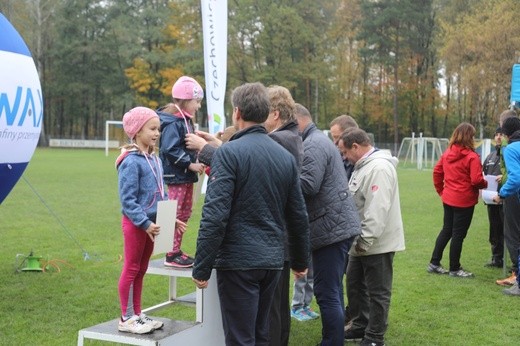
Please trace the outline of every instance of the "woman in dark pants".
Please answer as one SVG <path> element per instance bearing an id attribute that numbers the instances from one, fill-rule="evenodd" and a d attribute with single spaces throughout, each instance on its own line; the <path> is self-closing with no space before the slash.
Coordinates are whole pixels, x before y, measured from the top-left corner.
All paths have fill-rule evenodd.
<path id="1" fill-rule="evenodd" d="M 474 150 L 474 141 L 475 129 L 470 123 L 461 123 L 454 131 L 450 139 L 448 148 L 438 161 L 433 172 L 433 180 L 435 188 L 442 200 L 444 208 L 444 218 L 443 227 L 437 238 L 430 262 L 427 268 L 428 272 L 438 274 L 447 274 L 451 276 L 460 278 L 473 277 L 472 273 L 466 271 L 461 267 L 460 260 L 463 243 L 472 220 L 474 208 L 478 201 L 479 189 L 487 188 L 487 183 L 482 174 L 482 167 L 479 156 Z M 449 271 L 443 268 L 440 263 L 445 248 L 450 240 L 450 262 Z"/>

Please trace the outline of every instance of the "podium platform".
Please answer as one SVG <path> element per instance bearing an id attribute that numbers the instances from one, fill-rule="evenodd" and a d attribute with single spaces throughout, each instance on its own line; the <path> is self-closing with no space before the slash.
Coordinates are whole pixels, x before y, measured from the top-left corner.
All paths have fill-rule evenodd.
<path id="1" fill-rule="evenodd" d="M 85 338 L 132 345 L 179 345 L 186 342 L 193 346 L 204 345 L 225 345 L 219 301 L 217 290 L 216 273 L 213 269 L 207 288 L 203 290 L 195 288 L 195 292 L 177 298 L 177 277 L 191 278 L 192 272 L 191 268 L 184 269 L 165 267 L 162 259 L 150 261 L 147 274 L 163 275 L 169 277 L 169 285 L 168 300 L 159 304 L 143 310 L 148 316 L 164 322 L 164 327 L 149 334 L 139 335 L 118 331 L 117 327 L 118 319 L 116 319 L 83 329 L 78 332 L 78 346 L 83 346 Z M 180 321 L 157 317 L 153 317 L 152 313 L 159 309 L 166 308 L 170 305 L 178 303 L 192 305 L 196 310 L 196 321 Z"/>
<path id="2" fill-rule="evenodd" d="M 147 274 L 152 274 L 168 276 L 169 282 L 168 300 L 157 305 L 142 310 L 147 314 L 148 314 L 172 304 L 179 303 L 190 305 L 194 305 L 196 310 L 196 322 L 202 322 L 202 304 L 197 304 L 197 302 L 201 302 L 203 298 L 202 297 L 203 290 L 197 289 L 194 283 L 195 292 L 189 294 L 181 297 L 177 297 L 177 277 L 192 278 L 192 268 L 176 268 L 164 266 L 164 259 L 151 260 L 148 267 Z M 212 273 L 212 276 L 217 274 Z"/>

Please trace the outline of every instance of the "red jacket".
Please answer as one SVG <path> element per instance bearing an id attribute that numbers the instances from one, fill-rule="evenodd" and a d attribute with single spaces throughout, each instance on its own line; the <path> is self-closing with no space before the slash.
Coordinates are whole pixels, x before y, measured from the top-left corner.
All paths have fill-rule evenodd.
<path id="1" fill-rule="evenodd" d="M 457 207 L 470 207 L 478 203 L 479 189 L 487 188 L 487 182 L 483 177 L 480 159 L 477 153 L 472 150 L 454 144 L 444 152 L 434 168 L 433 173 L 433 180 L 435 188 L 444 203 L 450 206 Z"/>

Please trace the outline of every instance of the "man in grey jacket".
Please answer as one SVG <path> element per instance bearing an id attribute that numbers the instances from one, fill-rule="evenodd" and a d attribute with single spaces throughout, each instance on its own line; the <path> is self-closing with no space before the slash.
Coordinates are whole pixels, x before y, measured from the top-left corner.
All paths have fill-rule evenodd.
<path id="1" fill-rule="evenodd" d="M 354 164 L 354 170 L 349 183 L 349 188 L 354 198 L 362 224 L 362 233 L 357 237 L 352 246 L 347 269 L 347 295 L 352 316 L 352 326 L 345 334 L 345 338 L 349 341 L 360 339 L 363 346 L 384 346 L 384 335 L 386 331 L 391 295 L 393 275 L 393 258 L 396 251 L 403 251 L 405 247 L 403 225 L 401 215 L 398 182 L 396 168 L 398 160 L 387 152 L 373 148 L 366 132 L 360 129 L 351 129 L 341 135 L 338 145 L 344 157 Z"/>
<path id="2" fill-rule="evenodd" d="M 322 346 L 340 346 L 344 344 L 344 305 L 342 281 L 344 274 L 345 264 L 351 242 L 361 231 L 360 221 L 351 195 L 348 190 L 348 182 L 340 153 L 331 140 L 320 130 L 315 125 L 308 110 L 300 104 L 296 104 L 296 116 L 303 141 L 304 153 L 300 180 L 309 217 L 312 258 L 314 273 L 314 292 L 322 317 Z"/>

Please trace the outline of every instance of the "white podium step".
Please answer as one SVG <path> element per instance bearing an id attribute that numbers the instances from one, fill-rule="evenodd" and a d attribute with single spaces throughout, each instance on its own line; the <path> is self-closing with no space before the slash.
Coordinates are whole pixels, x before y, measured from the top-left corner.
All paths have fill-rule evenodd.
<path id="1" fill-rule="evenodd" d="M 201 323 L 194 322 L 178 321 L 162 318 L 153 317 L 153 318 L 164 322 L 164 327 L 149 334 L 138 335 L 124 332 L 119 332 L 117 328 L 118 323 L 118 319 L 116 319 L 93 326 L 79 331 L 78 342 L 78 346 L 83 345 L 84 339 L 93 339 L 132 345 L 144 345 L 148 346 L 163 345 L 171 345 L 176 334 L 178 334 Z"/>
<path id="2" fill-rule="evenodd" d="M 132 345 L 181 345 L 185 343 L 192 346 L 205 345 L 219 346 L 225 344 L 222 323 L 219 299 L 217 291 L 216 270 L 212 271 L 211 277 L 208 281 L 208 288 L 203 290 L 197 289 L 192 293 L 177 298 L 176 277 L 191 278 L 192 268 L 184 269 L 165 267 L 162 259 L 150 261 L 147 273 L 166 276 L 169 278 L 169 296 L 167 301 L 143 310 L 147 315 L 152 316 L 151 312 L 168 306 L 172 304 L 180 303 L 195 306 L 196 312 L 196 321 L 180 321 L 157 317 L 153 317 L 164 322 L 164 327 L 149 334 L 141 335 L 119 332 L 117 328 L 118 320 L 116 319 L 80 330 L 78 334 L 78 346 L 83 346 L 85 338 Z"/>

